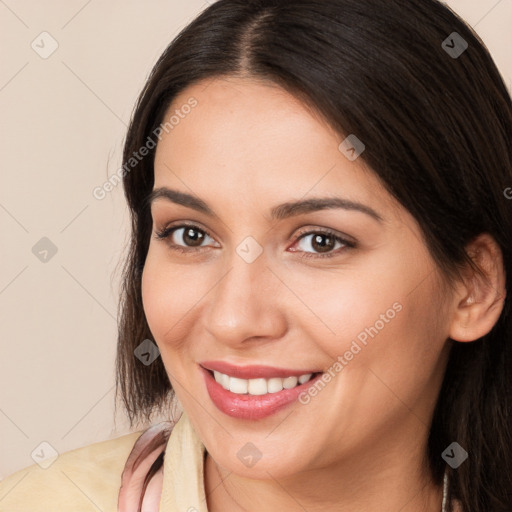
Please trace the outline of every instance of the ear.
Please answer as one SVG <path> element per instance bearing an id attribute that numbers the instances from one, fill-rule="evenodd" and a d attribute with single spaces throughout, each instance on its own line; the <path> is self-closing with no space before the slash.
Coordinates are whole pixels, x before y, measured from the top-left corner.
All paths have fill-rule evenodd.
<path id="1" fill-rule="evenodd" d="M 506 293 L 505 285 L 506 281 L 501 249 L 493 237 L 486 233 L 482 233 L 466 246 L 466 251 L 476 265 L 481 270 L 482 276 L 469 266 L 464 269 L 463 278 L 457 285 L 457 292 L 454 296 L 455 304 L 455 310 L 452 320 L 449 337 L 456 341 L 463 342 L 475 341 L 490 332 L 497 321 L 503 309 Z"/>

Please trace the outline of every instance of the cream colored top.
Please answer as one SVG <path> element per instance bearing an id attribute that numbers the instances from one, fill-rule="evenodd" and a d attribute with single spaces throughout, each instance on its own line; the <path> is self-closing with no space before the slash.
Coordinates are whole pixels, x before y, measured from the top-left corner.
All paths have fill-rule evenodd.
<path id="1" fill-rule="evenodd" d="M 46 469 L 34 464 L 11 475 L 0 482 L 0 512 L 98 512 L 137 511 L 141 480 L 161 450 L 155 450 L 151 457 L 146 457 L 134 472 L 129 475 L 120 492 L 123 472 L 129 458 L 148 431 L 129 434 L 115 439 L 97 443 L 63 453 Z M 165 449 L 163 472 L 167 478 L 153 478 L 146 491 L 142 512 L 207 512 L 203 481 L 204 446 L 193 429 L 184 411 L 173 428 Z M 158 510 L 150 501 L 161 494 L 161 500 Z M 149 429 L 150 433 L 160 430 L 157 426 Z M 147 436 L 145 444 L 152 436 Z"/>
<path id="2" fill-rule="evenodd" d="M 163 471 L 166 476 L 163 480 L 163 486 L 159 512 L 208 512 L 204 488 L 204 463 L 205 447 L 192 426 L 185 412 L 183 413 L 173 430 L 166 448 Z"/>
<path id="3" fill-rule="evenodd" d="M 116 511 L 118 495 L 121 482 L 121 475 L 127 459 L 135 443 L 141 432 L 136 432 L 115 439 L 97 443 L 60 454 L 52 465 L 45 469 L 35 464 L 14 473 L 0 482 L 0 512 L 81 512 Z"/>

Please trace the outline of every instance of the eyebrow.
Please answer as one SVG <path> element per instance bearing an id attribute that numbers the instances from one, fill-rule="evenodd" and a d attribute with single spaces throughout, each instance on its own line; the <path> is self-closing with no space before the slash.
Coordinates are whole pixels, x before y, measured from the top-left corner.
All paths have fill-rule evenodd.
<path id="1" fill-rule="evenodd" d="M 343 198 L 337 197 L 327 197 L 323 198 L 313 198 L 283 203 L 272 208 L 271 213 L 270 220 L 281 220 L 299 215 L 327 209 L 343 209 L 353 211 L 357 211 L 366 214 L 379 222 L 383 222 L 383 217 L 370 207 L 361 203 Z M 214 211 L 203 201 L 193 195 L 164 187 L 153 189 L 146 199 L 146 204 L 150 206 L 157 199 L 163 198 L 169 201 L 195 210 L 213 218 L 218 218 Z"/>

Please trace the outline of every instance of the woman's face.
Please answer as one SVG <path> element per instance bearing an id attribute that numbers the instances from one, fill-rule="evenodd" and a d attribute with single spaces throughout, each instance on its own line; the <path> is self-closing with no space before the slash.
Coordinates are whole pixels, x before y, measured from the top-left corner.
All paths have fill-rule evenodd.
<path id="1" fill-rule="evenodd" d="M 154 190 L 160 190 L 152 202 L 153 231 L 143 275 L 142 288 L 145 314 L 175 392 L 211 456 L 223 467 L 249 478 L 283 478 L 307 470 L 331 467 L 388 467 L 422 455 L 445 366 L 450 319 L 449 299 L 442 293 L 439 276 L 414 219 L 391 196 L 348 144 L 339 148 L 345 137 L 336 133 L 295 98 L 277 87 L 232 78 L 200 83 L 181 92 L 165 116 L 166 122 L 174 115 L 156 148 Z M 231 391 L 216 383 L 208 370 L 218 364 L 219 378 Z M 292 377 L 312 373 L 315 379 L 302 384 Z"/>

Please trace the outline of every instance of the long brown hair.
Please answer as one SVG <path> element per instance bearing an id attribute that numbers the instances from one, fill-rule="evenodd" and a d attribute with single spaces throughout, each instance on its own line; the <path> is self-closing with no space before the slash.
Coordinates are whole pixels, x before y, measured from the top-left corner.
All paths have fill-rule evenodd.
<path id="1" fill-rule="evenodd" d="M 427 247 L 446 278 L 455 277 L 462 266 L 471 262 L 464 247 L 480 233 L 489 232 L 502 248 L 507 288 L 512 289 L 512 152 L 511 148 L 512 108 L 510 97 L 489 52 L 474 31 L 446 6 L 434 0 L 221 0 L 208 7 L 176 37 L 158 60 L 138 100 L 125 141 L 123 161 L 126 170 L 123 182 L 132 222 L 132 235 L 124 270 L 119 315 L 117 386 L 132 426 L 137 420 L 150 420 L 153 412 L 165 410 L 174 394 L 160 357 L 150 365 L 143 365 L 133 353 L 144 339 L 153 339 L 144 314 L 141 295 L 141 278 L 153 223 L 147 201 L 154 179 L 153 168 L 154 148 L 134 164 L 133 155 L 152 138 L 175 95 L 197 81 L 227 75 L 252 77 L 278 84 L 317 110 L 341 134 L 355 133 L 367 146 L 361 157 L 380 178 L 389 192 L 412 214 L 421 227 Z M 425 459 L 436 483 L 440 484 L 446 464 L 440 455 L 454 440 L 467 450 L 469 457 L 457 470 L 450 470 L 449 496 L 459 499 L 465 512 L 510 512 L 512 508 L 512 336 L 511 297 L 507 297 L 499 320 L 489 334 L 472 343 L 454 343 L 434 415 Z"/>

